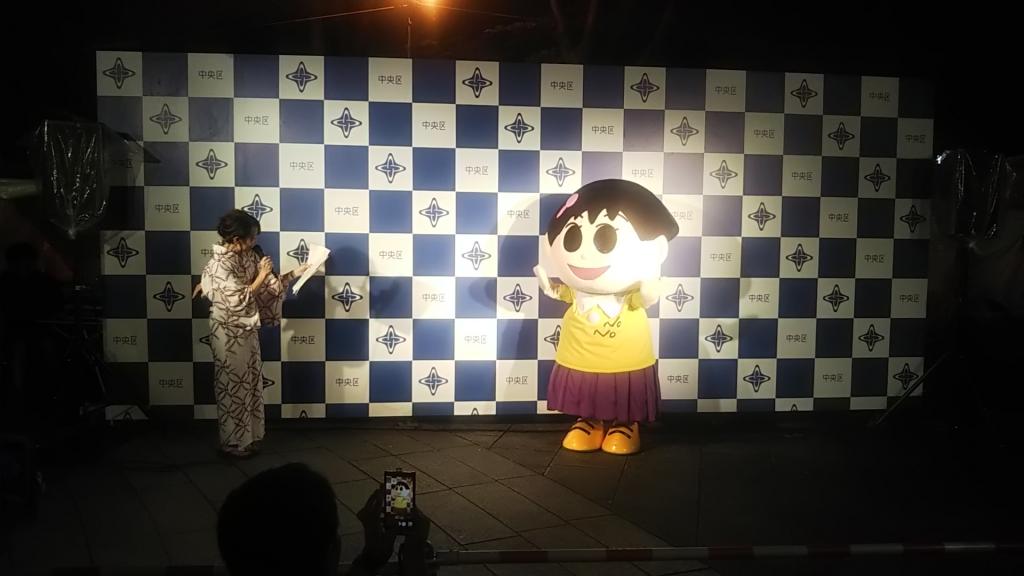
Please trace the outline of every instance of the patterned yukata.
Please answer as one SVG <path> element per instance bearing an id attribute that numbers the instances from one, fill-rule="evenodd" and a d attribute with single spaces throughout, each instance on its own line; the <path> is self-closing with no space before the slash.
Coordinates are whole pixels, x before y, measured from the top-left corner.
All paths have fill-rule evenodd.
<path id="1" fill-rule="evenodd" d="M 260 326 L 272 326 L 280 323 L 282 304 L 293 275 L 289 273 L 278 276 L 269 275 L 260 288 L 254 292 L 249 288 L 258 274 L 259 257 L 251 250 L 240 253 L 230 251 L 220 245 L 213 245 L 213 255 L 203 271 L 202 286 L 205 296 L 211 301 L 210 322 L 211 332 L 210 343 L 214 360 L 214 385 L 218 416 L 220 445 L 224 451 L 241 451 L 263 438 L 265 431 L 261 357 L 259 331 Z"/>

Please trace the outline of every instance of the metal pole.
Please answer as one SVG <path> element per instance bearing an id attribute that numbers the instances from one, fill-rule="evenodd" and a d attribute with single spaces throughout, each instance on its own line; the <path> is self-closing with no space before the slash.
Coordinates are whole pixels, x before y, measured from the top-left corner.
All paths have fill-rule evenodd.
<path id="1" fill-rule="evenodd" d="M 934 370 L 942 365 L 945 361 L 953 352 L 947 351 L 920 376 L 915 380 L 908 387 L 892 406 L 888 407 L 870 426 L 879 426 L 903 404 L 921 385 Z"/>

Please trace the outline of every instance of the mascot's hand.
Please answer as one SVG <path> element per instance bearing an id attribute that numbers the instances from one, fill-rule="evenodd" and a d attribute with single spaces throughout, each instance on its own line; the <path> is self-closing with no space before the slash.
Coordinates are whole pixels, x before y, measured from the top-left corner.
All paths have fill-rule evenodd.
<path id="1" fill-rule="evenodd" d="M 550 298 L 558 299 L 558 291 L 554 289 L 546 272 L 540 265 L 536 265 L 533 270 L 538 280 L 541 291 Z"/>
<path id="2" fill-rule="evenodd" d="M 640 295 L 645 307 L 649 307 L 656 303 L 660 299 L 661 293 L 661 277 L 657 278 L 652 278 L 642 281 L 640 287 Z"/>

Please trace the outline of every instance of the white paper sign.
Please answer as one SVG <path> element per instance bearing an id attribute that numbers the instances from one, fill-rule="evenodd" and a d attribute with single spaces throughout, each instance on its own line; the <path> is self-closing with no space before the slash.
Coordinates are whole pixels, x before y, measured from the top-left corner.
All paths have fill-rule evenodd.
<path id="1" fill-rule="evenodd" d="M 307 261 L 308 267 L 301 277 L 293 284 L 293 294 L 297 294 L 306 281 L 314 275 L 329 257 L 330 250 L 323 246 L 309 243 Z"/>

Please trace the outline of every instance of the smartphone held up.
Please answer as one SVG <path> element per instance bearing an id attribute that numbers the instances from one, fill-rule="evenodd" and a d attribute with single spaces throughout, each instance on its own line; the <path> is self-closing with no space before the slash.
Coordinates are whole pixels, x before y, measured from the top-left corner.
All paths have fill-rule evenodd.
<path id="1" fill-rule="evenodd" d="M 398 470 L 384 472 L 384 500 L 383 518 L 385 528 L 400 534 L 405 534 L 411 532 L 414 526 L 415 494 L 416 473 L 409 471 Z"/>

